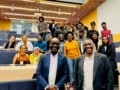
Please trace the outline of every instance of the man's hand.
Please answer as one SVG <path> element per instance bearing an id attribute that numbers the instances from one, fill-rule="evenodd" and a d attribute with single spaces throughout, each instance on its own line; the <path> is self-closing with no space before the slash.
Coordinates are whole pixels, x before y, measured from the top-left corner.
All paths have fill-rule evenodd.
<path id="1" fill-rule="evenodd" d="M 57 90 L 56 86 L 50 85 L 49 85 L 46 90 Z"/>

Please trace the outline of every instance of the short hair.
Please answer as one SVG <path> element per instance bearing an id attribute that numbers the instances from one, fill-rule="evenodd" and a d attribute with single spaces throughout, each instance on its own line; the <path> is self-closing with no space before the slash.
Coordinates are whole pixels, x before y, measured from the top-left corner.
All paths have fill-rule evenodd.
<path id="1" fill-rule="evenodd" d="M 96 25 L 95 21 L 93 21 L 90 23 L 91 26 L 95 26 Z"/>
<path id="2" fill-rule="evenodd" d="M 59 44 L 60 43 L 59 39 L 55 37 L 51 39 L 50 42 L 51 44 L 52 40 L 56 39 L 57 41 L 58 39 Z"/>
<path id="3" fill-rule="evenodd" d="M 25 34 L 21 36 L 23 37 L 22 38 L 25 36 L 27 38 L 29 37 Z"/>
<path id="4" fill-rule="evenodd" d="M 40 50 L 40 48 L 38 47 L 34 47 L 33 51 L 34 50 L 37 50 L 35 49 Z"/>
<path id="5" fill-rule="evenodd" d="M 85 29 L 88 33 L 88 27 L 86 26 L 84 26 L 84 31 Z"/>
<path id="6" fill-rule="evenodd" d="M 83 26 L 85 25 L 81 22 L 79 22 L 76 26 L 77 29 L 79 25 Z"/>
<path id="7" fill-rule="evenodd" d="M 66 36 L 68 36 L 68 34 L 72 34 L 70 35 L 74 36 L 73 32 L 69 32 L 71 31 L 67 32 Z"/>
<path id="8" fill-rule="evenodd" d="M 58 33 L 57 38 L 59 35 L 63 35 L 64 37 L 64 33 L 63 32 L 59 32 L 61 33 Z"/>
<path id="9" fill-rule="evenodd" d="M 83 23 L 81 22 L 79 23 L 78 24 L 78 25 L 82 25 L 83 27 Z"/>
<path id="10" fill-rule="evenodd" d="M 89 38 L 84 38 L 83 43 L 84 46 L 86 40 L 89 40 L 94 47 L 94 42 Z"/>
<path id="11" fill-rule="evenodd" d="M 106 24 L 106 22 L 102 22 L 101 25 Z"/>

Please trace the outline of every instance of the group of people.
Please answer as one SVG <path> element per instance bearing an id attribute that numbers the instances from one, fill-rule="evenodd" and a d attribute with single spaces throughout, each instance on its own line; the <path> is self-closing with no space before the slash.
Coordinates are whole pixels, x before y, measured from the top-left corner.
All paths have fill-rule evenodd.
<path id="1" fill-rule="evenodd" d="M 42 49 L 40 53 L 40 49 L 38 45 L 36 47 L 36 41 L 34 41 L 34 45 L 33 46 L 32 42 L 29 41 L 27 35 L 23 35 L 21 38 L 21 42 L 20 40 L 17 44 L 16 41 L 16 40 L 15 36 L 12 35 L 12 37 L 11 35 L 8 41 L 9 42 L 6 42 L 3 46 L 4 49 L 9 50 L 15 50 L 16 52 L 16 53 L 13 58 L 13 62 L 11 63 L 16 64 L 38 64 L 40 58 L 43 53 L 42 54 Z M 39 39 L 39 36 L 38 37 Z"/>
<path id="2" fill-rule="evenodd" d="M 49 43 L 49 51 L 42 55 L 39 62 L 36 73 L 37 75 L 37 90 L 64 90 L 64 87 L 65 83 L 68 83 L 74 87 L 74 88 L 71 89 L 78 90 L 113 90 L 114 84 L 114 72 L 117 68 L 115 58 L 115 46 L 111 38 L 111 30 L 107 29 L 106 22 L 101 23 L 103 30 L 101 31 L 101 35 L 102 45 L 98 46 L 99 37 L 99 33 L 95 28 L 96 23 L 94 21 L 90 23 L 91 25 L 91 30 L 90 30 L 81 23 L 79 23 L 74 27 L 73 27 L 66 33 L 63 32 L 65 31 L 59 31 L 56 36 L 56 33 L 52 34 L 52 38 Z"/>
<path id="3" fill-rule="evenodd" d="M 39 36 L 38 34 L 37 40 L 32 43 L 28 40 L 26 35 L 22 35 L 22 40 L 16 44 L 15 43 L 15 37 L 11 36 L 9 40 L 4 46 L 4 48 L 14 48 L 14 49 L 19 52 L 14 56 L 13 61 L 14 64 L 27 64 L 31 63 L 34 64 L 38 64 L 36 73 L 37 83 L 37 90 L 64 90 L 64 85 L 69 82 L 71 86 L 73 86 L 75 90 L 113 90 L 114 80 L 113 76 L 116 69 L 117 68 L 115 58 L 115 46 L 111 38 L 111 30 L 107 30 L 106 22 L 101 23 L 103 30 L 101 31 L 101 35 L 102 45 L 98 46 L 99 38 L 99 33 L 95 28 L 96 24 L 94 21 L 90 23 L 91 27 L 90 31 L 89 29 L 80 22 L 77 23 L 77 25 L 73 26 L 69 29 L 63 26 L 64 27 L 57 27 L 54 20 L 52 20 L 52 23 L 48 25 L 44 22 L 44 18 L 40 16 L 39 20 L 40 22 L 38 26 Z M 32 51 L 33 53 L 29 55 L 28 56 L 27 51 Z"/>
<path id="4" fill-rule="evenodd" d="M 95 52 L 94 53 L 93 47 L 94 49 L 94 44 L 92 40 L 88 38 L 84 39 L 83 46 L 85 50 L 85 54 L 84 54 L 80 56 L 75 60 L 72 61 L 76 61 L 76 64 L 74 66 L 74 71 L 73 75 L 70 74 L 72 74 L 70 70 L 69 69 L 69 62 L 67 58 L 63 54 L 59 53 L 59 48 L 60 42 L 58 38 L 52 38 L 49 45 L 50 49 L 50 51 L 44 54 L 41 57 L 40 61 L 38 65 L 36 73 L 37 75 L 37 90 L 64 90 L 64 84 L 73 80 L 74 80 L 74 82 L 72 82 L 74 87 L 74 90 L 113 90 L 114 81 L 113 80 L 113 75 L 109 60 L 107 56 L 106 55 Z M 73 64 L 72 62 L 71 66 L 71 68 Z M 70 80 L 71 78 L 72 80 Z"/>

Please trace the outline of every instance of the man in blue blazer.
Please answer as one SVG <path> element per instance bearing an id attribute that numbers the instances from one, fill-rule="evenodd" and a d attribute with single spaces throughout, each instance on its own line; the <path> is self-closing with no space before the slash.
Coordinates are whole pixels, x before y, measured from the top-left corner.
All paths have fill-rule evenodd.
<path id="1" fill-rule="evenodd" d="M 94 43 L 89 39 L 85 39 L 83 42 L 84 49 L 85 51 L 85 55 L 82 55 L 77 61 L 76 69 L 75 74 L 75 90 L 113 90 L 113 78 L 112 71 L 110 65 L 110 63 L 106 55 L 105 55 L 98 53 L 93 52 Z"/>
<path id="2" fill-rule="evenodd" d="M 58 39 L 56 38 L 52 38 L 54 39 L 51 39 L 49 47 L 50 49 L 50 51 L 45 53 L 42 57 L 41 55 L 40 61 L 37 68 L 37 90 L 59 90 L 57 89 L 62 90 L 64 90 L 64 84 L 68 82 L 69 72 L 68 68 L 67 61 L 66 57 L 65 57 L 61 54 L 58 53 L 59 47 L 59 43 L 60 43 Z"/>

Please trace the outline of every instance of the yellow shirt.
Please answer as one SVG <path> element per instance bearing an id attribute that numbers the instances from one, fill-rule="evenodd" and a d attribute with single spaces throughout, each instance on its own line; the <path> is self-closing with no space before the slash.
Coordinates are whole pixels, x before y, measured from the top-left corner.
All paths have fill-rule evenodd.
<path id="1" fill-rule="evenodd" d="M 80 55 L 80 51 L 78 42 L 75 40 L 70 41 L 72 42 L 67 41 L 65 42 L 64 47 L 64 55 L 69 58 L 74 59 L 78 58 Z"/>
<path id="2" fill-rule="evenodd" d="M 40 57 L 42 54 L 40 52 L 38 56 L 35 56 L 32 52 L 32 55 L 31 53 L 29 57 L 30 63 L 31 64 L 38 64 L 38 63 L 40 59 Z"/>

